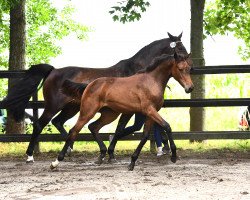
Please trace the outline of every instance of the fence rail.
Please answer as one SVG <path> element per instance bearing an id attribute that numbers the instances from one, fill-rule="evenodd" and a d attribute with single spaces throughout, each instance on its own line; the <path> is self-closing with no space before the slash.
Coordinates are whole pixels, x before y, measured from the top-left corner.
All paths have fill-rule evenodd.
<path id="1" fill-rule="evenodd" d="M 179 99 L 165 100 L 163 107 L 213 107 L 236 106 L 246 106 L 250 105 L 250 98 L 222 98 L 220 99 Z M 220 139 L 250 139 L 250 132 L 242 131 L 200 131 L 198 132 L 173 132 L 173 137 L 176 139 L 185 140 L 185 139 L 189 140 Z M 191 73 L 194 75 L 215 74 L 243 73 L 250 73 L 250 65 L 220 65 L 222 66 L 217 66 L 195 67 Z M 28 142 L 30 139 L 30 134 L 14 134 L 10 135 L 0 134 L 0 142 Z M 6 71 L 0 70 L 0 78 L 22 78 L 26 72 L 24 70 L 18 71 Z M 39 136 L 39 141 L 43 142 L 52 141 L 65 141 L 65 138 L 59 134 L 43 134 Z M 44 108 L 44 101 L 38 101 L 34 97 L 34 101 L 30 101 L 27 107 L 33 109 L 37 114 L 37 109 Z M 92 141 L 94 140 L 93 136 L 89 133 L 85 134 L 79 134 L 77 141 Z M 123 138 L 122 140 L 140 140 L 142 133 L 136 133 Z M 100 136 L 105 141 L 109 141 L 109 136 L 114 133 L 101 133 Z M 4 107 L 0 107 L 0 109 L 4 109 Z M 153 139 L 152 135 L 151 137 L 152 141 Z"/>

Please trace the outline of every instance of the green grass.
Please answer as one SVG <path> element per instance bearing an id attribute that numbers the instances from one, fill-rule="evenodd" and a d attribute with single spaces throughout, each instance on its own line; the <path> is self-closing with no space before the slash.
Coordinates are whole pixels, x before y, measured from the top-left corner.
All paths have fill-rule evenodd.
<path id="1" fill-rule="evenodd" d="M 176 145 L 178 150 L 185 151 L 198 152 L 196 153 L 203 152 L 208 152 L 212 150 L 216 150 L 220 151 L 227 150 L 243 152 L 250 152 L 250 140 L 208 140 L 201 142 L 195 142 L 191 143 L 187 140 L 176 140 Z M 28 143 L 0 143 L 0 157 L 10 155 L 21 156 L 25 155 L 25 153 Z M 98 154 L 99 148 L 96 142 L 76 142 L 74 146 L 74 151 L 78 152 L 82 152 L 92 154 Z M 124 155 L 130 154 L 134 151 L 140 141 L 119 141 L 116 148 L 116 153 L 119 155 Z M 40 142 L 40 152 L 42 153 L 59 152 L 62 148 L 64 143 L 62 142 Z M 142 152 L 150 152 L 150 145 L 148 141 L 143 148 Z M 105 142 L 106 146 L 108 146 L 110 142 Z"/>

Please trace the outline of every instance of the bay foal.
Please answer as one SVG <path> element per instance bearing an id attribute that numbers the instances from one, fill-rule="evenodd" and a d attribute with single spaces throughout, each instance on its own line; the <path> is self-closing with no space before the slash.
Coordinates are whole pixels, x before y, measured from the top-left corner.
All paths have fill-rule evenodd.
<path id="1" fill-rule="evenodd" d="M 144 128 L 144 134 L 137 148 L 131 158 L 131 162 L 129 166 L 129 170 L 133 170 L 137 159 L 142 148 L 148 139 L 151 126 L 155 122 L 161 126 L 165 131 L 168 137 L 172 154 L 171 159 L 172 162 L 176 162 L 176 147 L 172 137 L 171 128 L 170 126 L 158 113 L 163 104 L 163 96 L 166 85 L 169 79 L 172 77 L 179 82 L 182 87 L 184 88 L 186 93 L 190 93 L 194 87 L 190 75 L 191 66 L 189 56 L 184 57 L 175 53 L 174 55 L 162 55 L 153 60 L 153 62 L 145 69 L 132 76 L 124 78 L 117 78 L 111 77 L 103 78 L 99 78 L 95 80 L 88 85 L 85 85 L 68 81 L 63 84 L 63 92 L 77 99 L 77 96 L 81 96 L 80 115 L 75 125 L 70 131 L 65 144 L 56 161 L 51 163 L 51 169 L 56 168 L 58 165 L 64 158 L 68 148 L 74 141 L 77 135 L 86 123 L 88 123 L 98 111 L 101 112 L 101 117 L 97 120 L 99 120 L 98 126 L 94 127 L 89 127 L 91 132 L 101 148 L 101 155 L 105 156 L 106 150 L 105 151 L 106 146 L 99 137 L 99 132 L 100 128 L 116 119 L 120 113 L 142 113 L 147 117 Z"/>

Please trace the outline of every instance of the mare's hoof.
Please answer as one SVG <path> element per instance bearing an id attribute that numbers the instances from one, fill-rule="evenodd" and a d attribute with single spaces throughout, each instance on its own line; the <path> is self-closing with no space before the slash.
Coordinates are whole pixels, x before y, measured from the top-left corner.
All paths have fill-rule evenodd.
<path id="1" fill-rule="evenodd" d="M 117 160 L 114 158 L 109 158 L 108 163 L 112 164 L 117 163 Z"/>
<path id="2" fill-rule="evenodd" d="M 128 166 L 128 170 L 131 171 L 133 171 L 135 164 L 134 163 L 130 163 Z"/>
<path id="3" fill-rule="evenodd" d="M 34 162 L 34 160 L 26 160 L 26 163 L 29 164 L 33 164 Z"/>
<path id="4" fill-rule="evenodd" d="M 34 163 L 34 159 L 33 156 L 28 156 L 27 160 L 26 161 L 27 164 Z"/>
<path id="5" fill-rule="evenodd" d="M 98 157 L 98 160 L 94 162 L 96 163 L 94 164 L 101 165 L 103 163 L 104 159 L 105 158 Z"/>
<path id="6" fill-rule="evenodd" d="M 174 163 L 176 163 L 177 159 L 177 157 L 171 157 L 171 161 Z"/>

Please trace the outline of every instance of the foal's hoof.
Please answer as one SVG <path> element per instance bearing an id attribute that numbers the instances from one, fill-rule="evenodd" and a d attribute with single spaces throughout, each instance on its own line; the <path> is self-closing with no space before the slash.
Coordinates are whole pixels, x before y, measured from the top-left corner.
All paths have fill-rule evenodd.
<path id="1" fill-rule="evenodd" d="M 52 170 L 53 170 L 58 167 L 59 163 L 59 161 L 57 159 L 56 161 L 51 163 L 50 168 Z"/>
<path id="2" fill-rule="evenodd" d="M 177 157 L 173 157 L 172 155 L 171 160 L 173 163 L 176 163 L 177 159 Z"/>
<path id="3" fill-rule="evenodd" d="M 128 169 L 129 171 L 133 171 L 135 164 L 136 163 L 131 163 L 128 165 Z"/>
<path id="4" fill-rule="evenodd" d="M 74 150 L 70 147 L 68 147 L 66 154 L 66 155 L 70 157 L 73 151 Z"/>
<path id="5" fill-rule="evenodd" d="M 50 169 L 53 170 L 57 168 L 57 166 L 54 166 L 51 162 Z"/>

